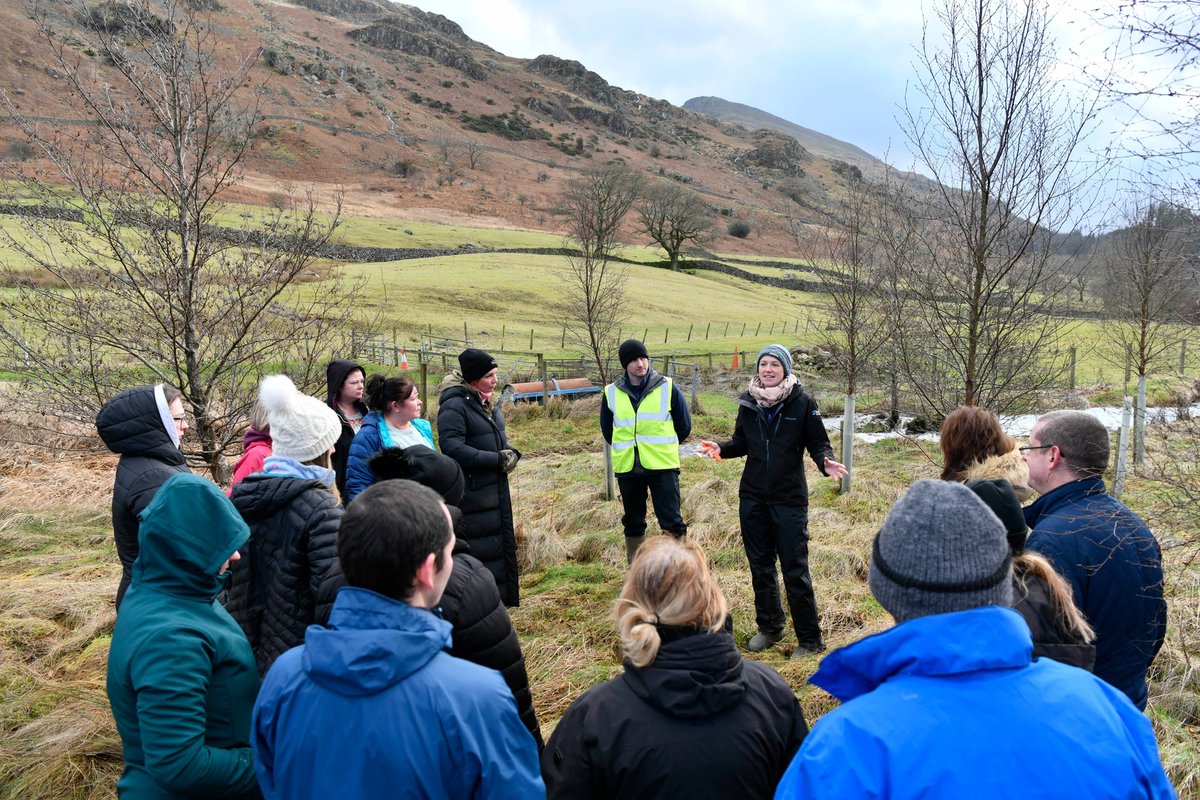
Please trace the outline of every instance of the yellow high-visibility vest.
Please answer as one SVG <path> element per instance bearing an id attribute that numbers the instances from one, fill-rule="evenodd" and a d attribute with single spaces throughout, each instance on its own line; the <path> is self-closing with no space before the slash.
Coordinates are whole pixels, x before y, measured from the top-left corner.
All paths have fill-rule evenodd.
<path id="1" fill-rule="evenodd" d="M 671 417 L 672 380 L 666 377 L 663 383 L 643 397 L 636 411 L 628 394 L 618 390 L 615 383 L 605 386 L 605 394 L 608 405 L 613 414 L 612 451 L 614 473 L 632 472 L 635 462 L 635 447 L 643 468 L 649 470 L 676 469 L 680 466 L 677 437 Z"/>

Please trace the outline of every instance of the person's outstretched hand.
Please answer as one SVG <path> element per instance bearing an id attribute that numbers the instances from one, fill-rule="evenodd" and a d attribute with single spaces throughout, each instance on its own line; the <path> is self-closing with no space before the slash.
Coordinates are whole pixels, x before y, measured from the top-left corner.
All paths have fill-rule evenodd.
<path id="1" fill-rule="evenodd" d="M 703 455 L 718 461 L 721 461 L 721 449 L 718 443 L 710 441 L 702 441 L 700 447 Z"/>
<path id="2" fill-rule="evenodd" d="M 825 471 L 827 476 L 833 479 L 840 479 L 849 475 L 848 469 L 842 464 L 827 457 L 824 462 Z"/>

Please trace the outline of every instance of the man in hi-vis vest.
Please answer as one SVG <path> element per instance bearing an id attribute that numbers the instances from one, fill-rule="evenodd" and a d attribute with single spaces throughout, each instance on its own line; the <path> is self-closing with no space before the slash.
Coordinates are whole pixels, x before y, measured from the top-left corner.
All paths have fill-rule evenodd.
<path id="1" fill-rule="evenodd" d="M 629 562 L 644 539 L 646 530 L 647 493 L 651 497 L 660 528 L 678 538 L 687 534 L 687 527 L 680 514 L 679 465 L 679 445 L 690 434 L 691 422 L 685 398 L 673 381 L 655 371 L 650 364 L 648 353 L 641 340 L 628 339 L 619 346 L 619 357 L 624 373 L 614 382 L 605 387 L 601 405 L 600 422 L 603 436 L 612 447 L 612 459 L 624 509 L 622 520 L 626 540 L 627 558 Z"/>

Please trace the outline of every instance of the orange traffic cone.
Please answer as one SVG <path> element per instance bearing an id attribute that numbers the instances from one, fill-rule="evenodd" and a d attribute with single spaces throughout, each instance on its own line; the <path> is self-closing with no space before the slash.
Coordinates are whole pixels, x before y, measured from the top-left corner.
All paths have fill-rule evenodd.
<path id="1" fill-rule="evenodd" d="M 409 365 L 407 357 L 406 350 L 402 348 L 401 353 L 400 368 L 404 370 L 409 370 Z"/>
<path id="2" fill-rule="evenodd" d="M 739 353 L 737 348 L 735 347 L 731 364 L 731 370 L 737 370 L 739 367 Z"/>

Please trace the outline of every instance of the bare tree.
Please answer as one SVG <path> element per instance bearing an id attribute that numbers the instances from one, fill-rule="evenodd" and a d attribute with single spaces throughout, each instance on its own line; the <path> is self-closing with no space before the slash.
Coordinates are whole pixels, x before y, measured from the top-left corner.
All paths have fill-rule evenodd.
<path id="1" fill-rule="evenodd" d="M 659 180 L 641 194 L 633 207 L 645 232 L 667 252 L 672 271 L 678 271 L 679 252 L 688 241 L 700 244 L 710 233 L 713 223 L 707 205 L 695 192 L 673 183 Z"/>
<path id="2" fill-rule="evenodd" d="M 1108 53 L 1118 68 L 1098 78 L 1111 96 L 1129 108 L 1137 121 L 1138 135 L 1122 137 L 1121 146 L 1144 165 L 1146 158 L 1164 165 L 1172 171 L 1181 165 L 1193 165 L 1200 150 L 1200 84 L 1196 80 L 1200 62 L 1200 3 L 1195 0 L 1137 0 L 1117 4 L 1114 10 L 1104 15 L 1104 20 L 1118 34 Z M 1169 177 L 1171 183 L 1178 183 L 1178 174 Z"/>
<path id="3" fill-rule="evenodd" d="M 860 375 L 889 337 L 885 293 L 878 285 L 880 261 L 883 255 L 880 240 L 873 229 L 876 199 L 872 189 L 862 178 L 851 178 L 847 183 L 845 195 L 835 203 L 835 223 L 824 228 L 812 257 L 826 261 L 825 267 L 830 273 L 829 290 L 837 358 L 846 372 L 846 394 L 856 395 Z"/>
<path id="4" fill-rule="evenodd" d="M 462 141 L 461 147 L 466 156 L 469 168 L 474 170 L 484 166 L 484 155 L 485 149 L 481 143 L 473 139 L 468 138 Z"/>
<path id="5" fill-rule="evenodd" d="M 221 195 L 237 182 L 259 118 L 256 109 L 240 104 L 256 51 L 225 71 L 218 64 L 211 24 L 189 3 L 133 1 L 123 5 L 120 19 L 59 35 L 75 18 L 39 17 L 40 32 L 66 84 L 91 122 L 80 134 L 64 130 L 45 131 L 18 114 L 10 98 L 3 99 L 35 147 L 67 188 L 18 175 L 30 212 L 19 235 L 8 235 L 8 242 L 35 270 L 5 269 L 4 280 L 16 289 L 0 300 L 0 354 L 34 395 L 31 402 L 39 409 L 89 423 L 96 408 L 118 389 L 139 381 L 162 380 L 178 385 L 194 413 L 200 455 L 219 481 L 227 474 L 222 454 L 240 435 L 238 423 L 253 402 L 258 377 L 285 368 L 300 385 L 314 385 L 329 350 L 339 347 L 349 316 L 349 296 L 335 280 L 315 292 L 301 285 L 337 224 L 340 206 L 330 215 L 318 214 L 312 197 L 299 211 L 293 198 L 257 213 L 239 229 L 217 227 Z M 80 36 L 112 66 L 96 85 L 91 82 L 92 67 L 73 53 Z M 88 20 L 90 11 L 80 5 L 66 10 Z"/>
<path id="6" fill-rule="evenodd" d="M 1196 236 L 1196 220 L 1187 210 L 1163 203 L 1141 203 L 1127 211 L 1128 226 L 1110 234 L 1104 254 L 1103 298 L 1106 312 L 1114 318 L 1106 327 L 1105 338 L 1111 356 L 1119 363 L 1129 355 L 1131 368 L 1138 378 L 1138 386 L 1134 435 L 1135 464 L 1140 464 L 1144 461 L 1146 381 L 1152 365 L 1178 346 L 1182 336 L 1182 314 L 1190 297 L 1194 297 L 1197 275 L 1193 258 L 1189 254 Z"/>
<path id="7" fill-rule="evenodd" d="M 617 237 L 619 228 L 638 195 L 639 183 L 636 175 L 623 168 L 605 167 L 585 172 L 568 183 L 562 196 L 569 238 L 579 247 L 580 255 L 566 257 L 567 265 L 561 275 L 564 287 L 561 309 L 567 319 L 576 324 L 567 328 L 569 337 L 594 357 L 602 382 L 608 383 L 607 359 L 616 346 L 620 327 L 625 322 L 624 289 L 627 277 L 624 267 L 611 259 L 622 246 Z"/>
<path id="8" fill-rule="evenodd" d="M 1095 102 L 1077 101 L 1053 78 L 1055 48 L 1048 32 L 1047 7 L 1039 0 L 940 0 L 933 11 L 942 41 L 933 39 L 928 19 L 917 61 L 917 92 L 907 100 L 900 118 L 913 151 L 937 184 L 930 200 L 913 196 L 912 203 L 924 214 L 915 231 L 921 257 L 905 284 L 920 300 L 911 304 L 913 331 L 900 340 L 900 354 L 908 380 L 928 411 L 941 415 L 959 404 L 985 404 L 999 413 L 1058 378 L 1062 368 L 1055 351 L 1064 329 L 1063 318 L 1046 313 L 1065 287 L 1051 266 L 1053 232 L 1071 220 L 1080 187 L 1073 156 L 1094 117 Z"/>

